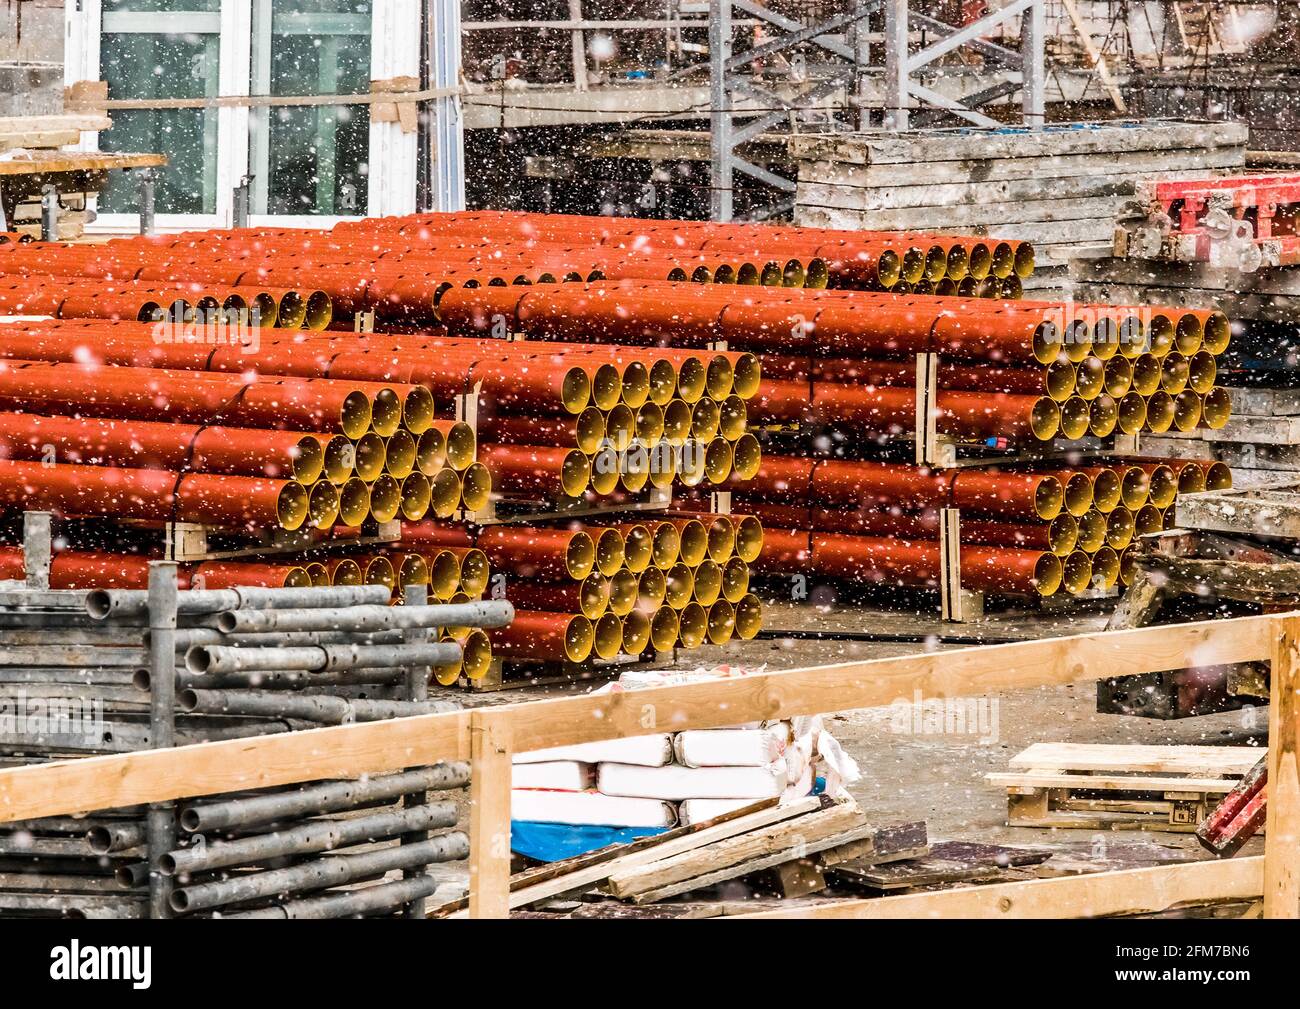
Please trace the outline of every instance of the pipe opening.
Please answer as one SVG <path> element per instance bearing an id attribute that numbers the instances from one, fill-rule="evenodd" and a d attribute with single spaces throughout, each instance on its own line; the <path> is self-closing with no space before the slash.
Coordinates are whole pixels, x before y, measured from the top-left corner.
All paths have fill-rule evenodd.
<path id="1" fill-rule="evenodd" d="M 563 408 L 570 414 L 578 414 L 587 406 L 591 399 L 591 381 L 583 369 L 576 367 L 566 369 L 561 385 L 561 400 Z"/>
<path id="2" fill-rule="evenodd" d="M 633 409 L 639 409 L 649 398 L 650 385 L 649 371 L 645 365 L 639 361 L 633 361 L 624 366 L 621 376 L 621 392 L 622 402 Z"/>
<path id="3" fill-rule="evenodd" d="M 1079 397 L 1090 401 L 1095 399 L 1102 393 L 1105 383 L 1106 364 L 1097 357 L 1089 357 L 1077 365 L 1075 392 Z"/>
<path id="4" fill-rule="evenodd" d="M 763 542 L 763 529 L 761 521 L 753 515 L 747 515 L 737 516 L 733 515 L 732 520 L 735 526 L 735 554 L 743 561 L 748 564 L 754 562 L 761 553 Z"/>
<path id="5" fill-rule="evenodd" d="M 697 603 L 692 602 L 683 607 L 679 615 L 679 634 L 678 639 L 681 645 L 689 650 L 702 646 L 708 633 L 709 628 L 708 611 Z"/>
<path id="6" fill-rule="evenodd" d="M 1061 560 L 1062 573 L 1061 582 L 1067 592 L 1072 595 L 1080 594 L 1089 587 L 1092 576 L 1092 565 L 1089 556 L 1078 550 Z"/>
<path id="7" fill-rule="evenodd" d="M 328 587 L 331 583 L 328 568 L 323 563 L 317 562 L 311 562 L 306 565 L 306 570 L 310 579 L 312 587 Z M 149 689 L 147 685 L 141 689 Z"/>
<path id="8" fill-rule="evenodd" d="M 665 578 L 665 602 L 674 609 L 679 610 L 683 609 L 692 599 L 694 590 L 694 577 L 692 573 L 692 569 L 683 563 L 678 563 L 667 572 Z"/>
<path id="9" fill-rule="evenodd" d="M 720 565 L 711 560 L 706 560 L 694 570 L 693 599 L 703 605 L 708 607 L 718 600 L 722 593 L 723 581 L 723 571 Z"/>
<path id="10" fill-rule="evenodd" d="M 340 414 L 340 426 L 342 433 L 354 440 L 365 434 L 371 425 L 373 409 L 370 400 L 363 392 L 353 391 L 346 396 Z"/>
<path id="11" fill-rule="evenodd" d="M 1147 501 L 1159 508 L 1165 508 L 1172 504 L 1179 489 L 1179 479 L 1173 468 L 1167 465 L 1160 464 L 1153 467 L 1148 475 L 1147 494 L 1146 501 L 1138 501 L 1135 494 L 1132 499 L 1134 504 L 1128 506 L 1134 509 Z"/>
<path id="12" fill-rule="evenodd" d="M 705 393 L 707 386 L 707 367 L 700 357 L 691 356 L 683 359 L 677 366 L 677 396 L 686 403 L 693 403 L 699 400 Z"/>
<path id="13" fill-rule="evenodd" d="M 663 408 L 651 402 L 646 402 L 637 411 L 635 421 L 635 431 L 637 440 L 644 446 L 650 446 L 656 443 L 664 436 L 665 422 Z"/>
<path id="14" fill-rule="evenodd" d="M 667 581 L 664 571 L 657 567 L 649 567 L 638 576 L 637 583 L 635 607 L 649 613 L 653 612 L 665 603 L 667 588 Z"/>
<path id="15" fill-rule="evenodd" d="M 401 485 L 389 476 L 381 476 L 370 484 L 370 513 L 380 523 L 391 521 L 398 513 L 401 507 L 402 500 Z"/>
<path id="16" fill-rule="evenodd" d="M 1168 354 L 1162 361 L 1161 374 L 1161 389 L 1172 395 L 1176 395 L 1184 391 L 1187 387 L 1190 374 L 1190 366 L 1187 358 L 1175 351 Z"/>
<path id="17" fill-rule="evenodd" d="M 724 263 L 717 265 L 714 269 L 714 284 L 734 285 L 736 282 L 736 268 L 729 264 Z"/>
<path id="18" fill-rule="evenodd" d="M 604 417 L 605 434 L 614 449 L 620 451 L 626 449 L 631 443 L 636 433 L 636 415 L 632 409 L 623 404 L 619 404 Z"/>
<path id="19" fill-rule="evenodd" d="M 680 558 L 681 536 L 677 527 L 670 522 L 659 522 L 652 528 L 654 544 L 653 562 L 656 567 L 665 570 L 672 567 Z"/>
<path id="20" fill-rule="evenodd" d="M 1107 517 L 1106 545 L 1117 550 L 1121 550 L 1132 542 L 1136 528 L 1135 516 L 1134 512 L 1126 508 L 1120 507 L 1112 511 Z"/>
<path id="21" fill-rule="evenodd" d="M 431 506 L 432 488 L 430 480 L 422 474 L 411 473 L 401 480 L 401 494 L 400 511 L 403 518 L 414 521 L 424 518 Z"/>
<path id="22" fill-rule="evenodd" d="M 690 406 L 684 401 L 680 399 L 675 399 L 668 403 L 664 410 L 664 426 L 663 437 L 670 445 L 679 446 L 683 444 L 689 436 L 693 420 L 693 412 Z"/>
<path id="23" fill-rule="evenodd" d="M 575 532 L 571 536 L 566 547 L 565 558 L 565 568 L 570 578 L 578 580 L 585 579 L 594 570 L 596 559 L 596 545 L 591 536 L 584 532 Z"/>
<path id="24" fill-rule="evenodd" d="M 1149 347 L 1135 346 L 1134 356 L 1146 352 L 1151 353 L 1158 357 L 1162 357 L 1174 346 L 1175 338 L 1175 322 L 1169 315 L 1162 313 L 1156 313 L 1151 318 L 1148 329 L 1149 341 Z"/>
<path id="25" fill-rule="evenodd" d="M 1118 581 L 1120 572 L 1120 562 L 1118 554 L 1112 549 L 1108 547 L 1104 547 L 1092 555 L 1092 578 L 1094 587 L 1107 590 L 1115 586 Z"/>
<path id="26" fill-rule="evenodd" d="M 447 441 L 442 431 L 435 427 L 431 427 L 420 434 L 416 447 L 416 467 L 427 476 L 431 476 L 447 464 Z"/>
<path id="27" fill-rule="evenodd" d="M 1175 332 L 1174 345 L 1178 352 L 1186 356 L 1193 354 L 1201 348 L 1203 342 L 1204 330 L 1201 319 L 1194 314 L 1186 313 L 1178 318 Z"/>
<path id="28" fill-rule="evenodd" d="M 1133 367 L 1129 359 L 1117 356 L 1105 363 L 1104 376 L 1104 388 L 1107 393 L 1117 399 L 1127 394 L 1132 388 Z"/>
<path id="29" fill-rule="evenodd" d="M 1093 342 L 1092 351 L 1096 358 L 1104 362 L 1111 360 L 1117 356 L 1119 349 L 1119 325 L 1113 317 L 1103 315 L 1096 319 L 1093 329 Z"/>
<path id="30" fill-rule="evenodd" d="M 577 450 L 566 452 L 561 468 L 561 486 L 563 493 L 569 497 L 578 497 L 582 495 L 592 481 L 592 465 L 585 454 Z"/>
<path id="31" fill-rule="evenodd" d="M 593 650 L 598 659 L 607 660 L 614 658 L 622 651 L 623 641 L 623 624 L 620 618 L 611 613 L 606 613 L 595 622 L 595 632 Z"/>
<path id="32" fill-rule="evenodd" d="M 492 490 L 492 480 L 490 472 L 483 464 L 474 462 L 460 475 L 459 484 L 460 502 L 467 511 L 476 513 L 487 506 Z"/>
<path id="33" fill-rule="evenodd" d="M 734 460 L 734 455 L 732 447 L 724 438 L 714 438 L 706 445 L 704 466 L 705 474 L 709 482 L 715 485 L 719 485 L 725 482 L 732 472 Z"/>
<path id="34" fill-rule="evenodd" d="M 738 556 L 733 556 L 723 566 L 721 591 L 723 598 L 732 603 L 737 603 L 749 592 L 750 578 L 750 569 L 748 564 Z"/>
<path id="35" fill-rule="evenodd" d="M 324 291 L 314 290 L 307 297 L 304 314 L 304 322 L 307 329 L 314 331 L 322 331 L 328 328 L 333 318 L 332 300 Z"/>
<path id="36" fill-rule="evenodd" d="M 708 622 L 707 637 L 710 643 L 716 645 L 725 645 L 734 636 L 736 620 L 734 607 L 728 602 L 724 600 L 718 600 L 708 607 Z"/>
<path id="37" fill-rule="evenodd" d="M 1173 398 L 1166 393 L 1157 391 L 1147 399 L 1147 430 L 1157 434 L 1167 432 L 1173 424 L 1175 407 Z"/>
<path id="38" fill-rule="evenodd" d="M 606 448 L 597 453 L 590 461 L 590 484 L 594 492 L 600 496 L 606 496 L 613 493 L 619 485 L 621 477 L 619 453 L 611 448 Z"/>
<path id="39" fill-rule="evenodd" d="M 397 567 L 397 581 L 399 589 L 414 585 L 428 585 L 430 581 L 430 575 L 428 567 L 423 557 L 416 553 L 407 553 L 400 556 L 400 561 Z"/>
<path id="40" fill-rule="evenodd" d="M 277 327 L 289 329 L 301 329 L 306 317 L 306 303 L 298 292 L 290 290 L 282 293 L 279 299 L 277 309 Z"/>
<path id="41" fill-rule="evenodd" d="M 363 574 L 359 564 L 350 558 L 338 559 L 332 565 L 328 565 L 331 585 L 338 586 L 353 587 L 362 585 L 363 579 Z"/>
<path id="42" fill-rule="evenodd" d="M 761 446 L 757 438 L 751 433 L 746 433 L 736 440 L 732 452 L 732 471 L 740 481 L 748 481 L 753 479 L 761 468 L 762 456 Z"/>
<path id="43" fill-rule="evenodd" d="M 340 502 L 338 493 L 334 485 L 327 482 L 318 482 L 310 486 L 309 495 L 309 520 L 312 527 L 318 529 L 332 528 L 340 514 Z"/>
<path id="44" fill-rule="evenodd" d="M 417 435 L 428 429 L 434 423 L 435 413 L 435 403 L 431 392 L 422 386 L 414 386 L 406 394 L 402 404 L 402 423 L 411 433 Z"/>
<path id="45" fill-rule="evenodd" d="M 706 393 L 715 400 L 723 399 L 732 392 L 734 381 L 734 369 L 730 360 L 726 355 L 718 354 L 710 358 L 706 370 Z"/>
<path id="46" fill-rule="evenodd" d="M 388 437 L 397 431 L 401 425 L 403 409 L 401 399 L 395 390 L 385 388 L 378 391 L 372 399 L 371 429 L 377 434 L 383 437 Z"/>
<path id="47" fill-rule="evenodd" d="M 461 668 L 466 678 L 473 682 L 481 679 L 489 672 L 492 662 L 492 656 L 490 639 L 486 633 L 476 628 L 471 630 L 461 644 L 462 650 Z"/>
<path id="48" fill-rule="evenodd" d="M 1202 408 L 1202 415 L 1207 427 L 1213 430 L 1220 430 L 1226 425 L 1231 413 L 1231 396 L 1227 389 L 1220 387 L 1214 387 L 1204 397 L 1201 404 Z"/>
<path id="49" fill-rule="evenodd" d="M 966 248 L 959 244 L 954 244 L 947 249 L 946 268 L 946 278 L 956 281 L 961 279 L 968 274 L 970 257 Z"/>
<path id="50" fill-rule="evenodd" d="M 1174 397 L 1174 426 L 1180 431 L 1185 432 L 1193 430 L 1200 424 L 1202 413 L 1202 407 L 1201 398 L 1191 391 L 1184 391 Z"/>
<path id="51" fill-rule="evenodd" d="M 1078 537 L 1076 545 L 1078 549 L 1089 553 L 1094 552 L 1105 544 L 1108 527 L 1107 518 L 1099 511 L 1093 510 L 1081 518 L 1078 523 Z"/>
<path id="52" fill-rule="evenodd" d="M 1119 503 L 1131 510 L 1135 510 L 1146 504 L 1152 494 L 1152 480 L 1150 475 L 1140 467 L 1131 466 L 1123 468 L 1121 484 L 1121 499 Z"/>
<path id="53" fill-rule="evenodd" d="M 754 286 L 758 285 L 760 280 L 758 268 L 755 264 L 748 262 L 742 262 L 737 269 L 736 284 L 744 286 Z"/>
<path id="54" fill-rule="evenodd" d="M 372 482 L 384 472 L 387 456 L 387 447 L 383 438 L 373 433 L 368 433 L 359 438 L 354 447 L 352 463 L 356 475 L 367 482 Z"/>
<path id="55" fill-rule="evenodd" d="M 661 358 L 653 360 L 649 370 L 649 397 L 652 402 L 662 407 L 667 405 L 673 398 L 677 387 L 678 377 L 677 370 L 671 361 Z"/>
<path id="56" fill-rule="evenodd" d="M 1203 350 L 1194 354 L 1188 363 L 1188 383 L 1194 392 L 1205 395 L 1212 391 L 1217 377 L 1217 363 L 1213 355 Z"/>
<path id="57" fill-rule="evenodd" d="M 396 572 L 390 560 L 386 556 L 379 555 L 367 559 L 363 569 L 363 585 L 381 585 L 391 590 L 396 587 Z"/>
<path id="58" fill-rule="evenodd" d="M 600 410 L 610 410 L 620 402 L 622 391 L 622 382 L 621 375 L 617 367 L 612 364 L 606 363 L 596 367 L 591 377 L 591 400 Z"/>
<path id="59" fill-rule="evenodd" d="M 676 611 L 666 606 L 657 609 L 651 619 L 651 644 L 656 652 L 669 652 L 675 647 L 680 633 L 680 622 Z"/>
<path id="60" fill-rule="evenodd" d="M 596 633 L 595 628 L 591 621 L 584 617 L 574 615 L 566 624 L 564 635 L 564 650 L 566 659 L 571 662 L 581 662 L 588 658 L 591 654 L 596 642 Z"/>
<path id="61" fill-rule="evenodd" d="M 1162 531 L 1164 527 L 1163 513 L 1153 505 L 1149 504 L 1142 507 L 1134 517 L 1135 533 L 1138 536 L 1150 535 Z"/>
<path id="62" fill-rule="evenodd" d="M 1126 434 L 1135 434 L 1141 430 L 1146 422 L 1147 416 L 1147 402 L 1138 393 L 1130 392 L 1121 397 L 1118 408 L 1118 425 L 1121 431 Z"/>
<path id="63" fill-rule="evenodd" d="M 260 292 L 255 295 L 248 309 L 249 313 L 249 319 L 252 325 L 259 328 L 274 328 L 278 320 L 278 304 L 274 296 L 267 292 Z"/>
<path id="64" fill-rule="evenodd" d="M 631 655 L 639 655 L 645 652 L 650 642 L 651 636 L 651 622 L 649 617 L 640 611 L 634 610 L 623 619 L 622 628 L 623 653 Z"/>
<path id="65" fill-rule="evenodd" d="M 782 267 L 781 286 L 787 288 L 803 288 L 806 274 L 801 262 L 796 259 L 790 259 Z"/>
<path id="66" fill-rule="evenodd" d="M 293 531 L 301 527 L 309 516 L 309 495 L 305 488 L 297 482 L 289 481 L 283 485 L 277 497 L 277 521 L 282 528 L 288 531 Z"/>
<path id="67" fill-rule="evenodd" d="M 436 518 L 447 518 L 453 515 L 459 506 L 462 490 L 460 479 L 454 471 L 447 469 L 437 471 L 430 479 L 430 494 L 429 509 Z"/>
<path id="68" fill-rule="evenodd" d="M 1087 434 L 1091 425 L 1091 415 L 1090 404 L 1078 396 L 1071 398 L 1061 405 L 1060 414 L 1060 431 L 1067 439 L 1076 440 Z"/>
<path id="69" fill-rule="evenodd" d="M 595 536 L 596 548 L 596 564 L 598 572 L 606 576 L 611 576 L 623 566 L 625 554 L 624 541 L 622 534 L 616 528 L 608 527 L 603 529 Z"/>
<path id="70" fill-rule="evenodd" d="M 370 490 L 368 484 L 356 477 L 352 477 L 343 487 L 338 496 L 338 514 L 344 525 L 352 530 L 358 527 L 370 513 Z"/>
<path id="71" fill-rule="evenodd" d="M 460 560 L 452 550 L 442 549 L 433 553 L 426 558 L 426 567 L 429 574 L 430 593 L 437 600 L 446 601 L 452 598 L 460 587 L 462 576 L 462 565 Z"/>
<path id="72" fill-rule="evenodd" d="M 1204 321 L 1202 347 L 1212 355 L 1218 355 L 1224 353 L 1230 344 L 1231 336 L 1231 326 L 1226 316 L 1218 312 L 1211 312 Z"/>
<path id="73" fill-rule="evenodd" d="M 1197 493 L 1206 490 L 1205 471 L 1196 463 L 1187 463 L 1181 467 L 1178 473 L 1177 484 L 1177 490 L 1179 494 Z M 1168 507 L 1167 503 L 1164 507 Z"/>
<path id="74" fill-rule="evenodd" d="M 490 567 L 486 554 L 477 548 L 468 548 L 459 557 L 459 575 L 458 580 L 459 588 L 472 598 L 480 597 L 487 588 L 490 575 Z"/>
<path id="75" fill-rule="evenodd" d="M 624 563 L 628 570 L 636 575 L 650 568 L 653 552 L 653 538 L 651 532 L 644 525 L 634 524 L 626 527 L 622 530 L 624 541 Z"/>
<path id="76" fill-rule="evenodd" d="M 1055 594 L 1061 586 L 1063 573 L 1063 564 L 1062 559 L 1051 553 L 1041 553 L 1034 564 L 1033 587 L 1040 596 L 1046 597 Z"/>
<path id="77" fill-rule="evenodd" d="M 1116 470 L 1109 468 L 1102 468 L 1093 475 L 1093 503 L 1095 508 L 1102 512 L 1109 512 L 1119 505 L 1122 499 L 1123 491 L 1123 483 L 1120 475 Z"/>
<path id="78" fill-rule="evenodd" d="M 1033 245 L 1029 242 L 1019 242 L 1015 249 L 1013 260 L 1013 268 L 1015 276 L 1019 278 L 1028 278 L 1033 274 L 1035 267 L 1035 251 Z"/>
<path id="79" fill-rule="evenodd" d="M 1008 276 L 1015 270 L 1015 251 L 1010 243 L 1003 241 L 999 241 L 994 246 L 992 252 L 991 274 L 998 279 L 1002 279 Z"/>
<path id="80" fill-rule="evenodd" d="M 403 479 L 411 474 L 415 469 L 417 453 L 417 445 L 414 438 L 406 429 L 399 429 L 383 443 L 384 453 L 383 469 L 396 479 Z"/>
<path id="81" fill-rule="evenodd" d="M 1031 410 L 1030 419 L 1030 428 L 1035 438 L 1041 441 L 1050 441 L 1060 429 L 1062 418 L 1062 410 L 1052 399 L 1044 397 L 1037 400 Z"/>
<path id="82" fill-rule="evenodd" d="M 305 436 L 299 439 L 291 451 L 291 463 L 292 477 L 305 485 L 313 484 L 320 478 L 324 468 L 326 451 L 319 436 Z"/>
<path id="83" fill-rule="evenodd" d="M 691 433 L 694 438 L 706 441 L 715 437 L 719 431 L 721 412 L 718 402 L 711 398 L 705 397 L 696 402 L 692 409 L 692 420 Z"/>
<path id="84" fill-rule="evenodd" d="M 1063 513 L 1050 521 L 1048 528 L 1048 544 L 1052 553 L 1058 556 L 1066 556 L 1077 546 L 1079 534 L 1079 525 L 1076 517 Z"/>
<path id="85" fill-rule="evenodd" d="M 904 282 L 910 285 L 914 285 L 923 277 L 925 270 L 925 252 L 917 247 L 911 247 L 903 254 L 900 272 L 900 279 L 892 286 L 897 288 L 898 284 Z"/>

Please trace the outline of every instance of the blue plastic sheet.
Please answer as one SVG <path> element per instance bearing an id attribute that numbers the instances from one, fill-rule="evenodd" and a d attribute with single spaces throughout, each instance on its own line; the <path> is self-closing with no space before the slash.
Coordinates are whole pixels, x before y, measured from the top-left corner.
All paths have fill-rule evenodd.
<path id="1" fill-rule="evenodd" d="M 668 828 L 574 825 L 544 822 L 511 820 L 511 846 L 513 851 L 539 861 L 550 862 L 572 857 L 617 843 L 627 843 L 643 837 L 664 833 Z"/>

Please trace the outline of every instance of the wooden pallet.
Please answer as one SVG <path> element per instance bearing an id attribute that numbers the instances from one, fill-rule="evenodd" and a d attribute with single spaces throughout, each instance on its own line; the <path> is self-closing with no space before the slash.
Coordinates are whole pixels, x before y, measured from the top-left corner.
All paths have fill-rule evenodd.
<path id="1" fill-rule="evenodd" d="M 986 782 L 1008 788 L 1008 826 L 1118 830 L 1135 829 L 1192 833 L 1214 805 L 1256 764 L 1262 751 L 1256 747 L 1166 746 L 1054 743 L 1036 743 L 1011 759 L 1008 766 L 1018 770 L 986 774 Z"/>

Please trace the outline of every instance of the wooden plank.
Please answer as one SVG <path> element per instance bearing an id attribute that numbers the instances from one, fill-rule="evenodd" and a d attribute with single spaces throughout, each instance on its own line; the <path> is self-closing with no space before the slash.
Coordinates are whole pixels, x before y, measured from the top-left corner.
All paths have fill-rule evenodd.
<path id="1" fill-rule="evenodd" d="M 851 919 L 864 918 L 887 919 L 944 918 L 1007 919 L 1081 918 L 1157 912 L 1182 904 L 1259 897 L 1263 892 L 1263 857 L 1256 856 L 1020 882 L 955 888 L 944 891 L 802 905 L 796 909 L 769 911 L 737 916 L 746 919 Z"/>
<path id="2" fill-rule="evenodd" d="M 1177 524 L 1182 528 L 1295 538 L 1300 538 L 1300 493 L 1284 485 L 1273 487 L 1206 492 L 1180 496 L 1176 504 Z"/>
<path id="3" fill-rule="evenodd" d="M 796 201 L 801 208 L 815 206 L 828 212 L 833 210 L 859 214 L 876 230 L 951 229 L 993 224 L 1018 227 L 1054 223 L 1105 220 L 1107 229 L 1114 229 L 1114 217 L 1122 202 L 1120 197 L 1112 195 L 1087 198 L 1045 198 L 1004 203 L 990 200 L 945 206 L 872 208 L 853 191 L 808 185 Z M 1083 240 L 1083 236 L 1071 230 L 1069 237 L 1076 241 Z"/>
<path id="4" fill-rule="evenodd" d="M 1216 430 L 1207 429 L 1199 433 L 1207 441 L 1245 442 L 1281 445 L 1300 445 L 1300 417 L 1288 416 L 1257 416 L 1235 415 L 1230 417 L 1224 427 Z"/>
<path id="5" fill-rule="evenodd" d="M 1009 787 L 1014 786 L 1029 788 L 1071 788 L 1116 791 L 1185 791 L 1223 793 L 1230 792 L 1240 779 L 1208 777 L 1164 777 L 1144 775 L 1121 776 L 1040 772 L 1031 773 L 993 772 L 985 774 L 985 780 L 992 785 Z"/>
<path id="6" fill-rule="evenodd" d="M 852 830 L 825 838 L 804 843 L 778 851 L 756 856 L 742 863 L 721 868 L 714 871 L 636 894 L 631 898 L 638 903 L 651 903 L 710 886 L 743 876 L 773 868 L 793 860 L 803 859 L 832 847 L 836 847 L 867 837 L 875 828 L 870 825 L 863 825 Z"/>
<path id="7" fill-rule="evenodd" d="M 1247 133 L 1242 124 L 1156 124 L 1147 122 L 1140 125 L 1092 125 L 1075 128 L 972 130 L 964 128 L 920 131 L 901 137 L 889 134 L 868 134 L 836 138 L 796 137 L 791 140 L 791 152 L 800 157 L 818 157 L 866 164 L 946 161 L 973 158 L 1049 158 L 1083 154 L 1121 155 L 1139 151 L 1159 151 L 1171 148 L 1240 148 L 1244 162 Z"/>
<path id="8" fill-rule="evenodd" d="M 723 869 L 728 869 L 770 852 L 777 846 L 784 851 L 796 844 L 821 840 L 865 825 L 865 814 L 853 803 L 835 805 L 758 829 L 671 857 L 657 860 L 649 864 L 620 870 L 611 874 L 608 881 L 608 890 L 616 896 L 626 897 L 659 889 Z"/>
<path id="9" fill-rule="evenodd" d="M 60 173 L 144 167 L 164 166 L 167 162 L 165 155 L 148 153 L 115 153 L 35 151 L 31 157 L 18 160 L 0 161 L 0 176 L 46 175 Z"/>
<path id="10" fill-rule="evenodd" d="M 1300 718 L 1300 617 L 1293 614 L 1281 619 L 1273 656 L 1269 713 L 1269 739 L 1264 880 L 1264 917 L 1294 919 L 1300 917 L 1300 745 L 1297 741 Z"/>
<path id="11" fill-rule="evenodd" d="M 509 916 L 510 876 L 510 826 L 511 752 L 509 719 L 491 710 L 478 710 L 471 713 L 469 730 L 472 774 L 470 788 L 470 875 L 469 916 L 475 918 L 505 918 Z"/>
<path id="12" fill-rule="evenodd" d="M 1204 666 L 1268 658 L 1274 617 L 1252 616 L 951 650 L 946 652 L 850 662 L 629 692 L 558 698 L 495 708 L 510 720 L 513 745 L 519 752 L 645 733 L 647 712 L 658 712 L 659 724 L 677 731 L 885 705 L 919 691 L 926 697 L 954 697 L 1182 668 L 1191 654 Z M 469 712 L 454 712 L 302 731 L 284 735 L 225 741 L 0 770 L 0 822 L 243 790 L 331 777 L 352 777 L 452 759 L 467 759 Z"/>
<path id="13" fill-rule="evenodd" d="M 1260 750 L 1256 747 L 1233 746 L 1113 744 L 1056 743 L 1034 743 L 1008 761 L 1009 767 L 1031 769 L 1052 768 L 1064 771 L 1129 771 L 1162 774 L 1182 772 L 1188 774 L 1245 775 L 1260 758 Z"/>
<path id="14" fill-rule="evenodd" d="M 12 116 L 0 117 L 0 134 L 56 131 L 61 132 L 96 132 L 110 129 L 113 123 L 109 117 L 101 115 L 71 113 L 65 114 L 30 116 Z"/>

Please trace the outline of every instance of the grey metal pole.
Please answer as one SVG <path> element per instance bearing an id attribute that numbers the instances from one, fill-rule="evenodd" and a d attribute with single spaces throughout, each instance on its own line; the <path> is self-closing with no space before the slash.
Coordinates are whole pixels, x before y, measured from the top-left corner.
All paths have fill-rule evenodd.
<path id="1" fill-rule="evenodd" d="M 152 168 L 138 169 L 138 184 L 139 216 L 140 220 L 139 231 L 141 235 L 151 235 L 155 233 L 155 193 L 156 171 Z"/>
<path id="2" fill-rule="evenodd" d="M 732 55 L 732 0 L 710 0 L 709 30 L 710 64 L 711 195 L 710 204 L 712 221 L 729 222 L 733 216 L 733 196 L 732 189 L 734 175 L 732 129 L 732 116 L 726 66 Z"/>
<path id="3" fill-rule="evenodd" d="M 909 128 L 909 105 L 908 33 L 909 5 L 908 0 L 885 0 L 885 28 L 884 35 L 885 57 L 885 93 L 884 126 L 887 130 L 904 131 Z"/>
<path id="4" fill-rule="evenodd" d="M 429 694 L 429 681 L 432 674 L 432 667 L 421 664 L 413 664 L 406 668 L 406 699 L 411 702 L 427 701 Z M 428 586 L 423 584 L 406 586 L 403 596 L 406 607 L 421 607 L 428 604 Z M 413 627 L 405 630 L 406 644 L 414 646 L 426 644 L 433 640 L 432 628 L 425 627 Z M 404 911 L 405 918 L 424 919 L 426 912 L 426 900 L 421 896 L 409 902 Z M 428 801 L 428 792 L 416 791 L 403 796 L 403 807 L 409 809 L 425 805 Z M 402 846 L 428 843 L 429 836 L 427 832 L 404 834 L 400 840 Z M 423 864 L 409 864 L 403 868 L 402 878 L 410 880 L 422 875 Z"/>
<path id="5" fill-rule="evenodd" d="M 41 240 L 47 242 L 58 241 L 58 221 L 59 199 L 57 188 L 51 184 L 47 184 L 42 187 L 41 208 Z"/>
<path id="6" fill-rule="evenodd" d="M 1044 3 L 1038 0 L 1025 11 L 1022 18 L 1021 35 L 1023 117 L 1026 125 L 1041 126 L 1045 124 L 1045 103 L 1046 81 L 1045 55 L 1046 16 Z"/>
<path id="7" fill-rule="evenodd" d="M 870 88 L 868 73 L 870 54 L 869 12 L 875 7 L 875 0 L 853 0 L 855 19 L 852 23 L 849 34 L 849 40 L 854 52 L 854 63 L 851 92 L 856 105 L 855 113 L 851 118 L 858 131 L 864 131 L 870 128 L 870 110 L 867 104 Z"/>
<path id="8" fill-rule="evenodd" d="M 156 749 L 175 746 L 175 711 L 176 659 L 174 637 L 177 620 L 177 564 L 173 561 L 154 561 L 149 564 L 148 584 L 150 643 L 150 747 Z M 156 918 L 171 918 L 172 880 L 160 871 L 161 858 L 176 847 L 176 828 L 174 803 L 158 803 L 148 807 L 146 834 L 149 866 L 149 916 Z"/>
<path id="9" fill-rule="evenodd" d="M 249 220 L 250 196 L 252 176 L 246 174 L 233 190 L 232 203 L 233 227 L 238 228 L 247 228 Z"/>

